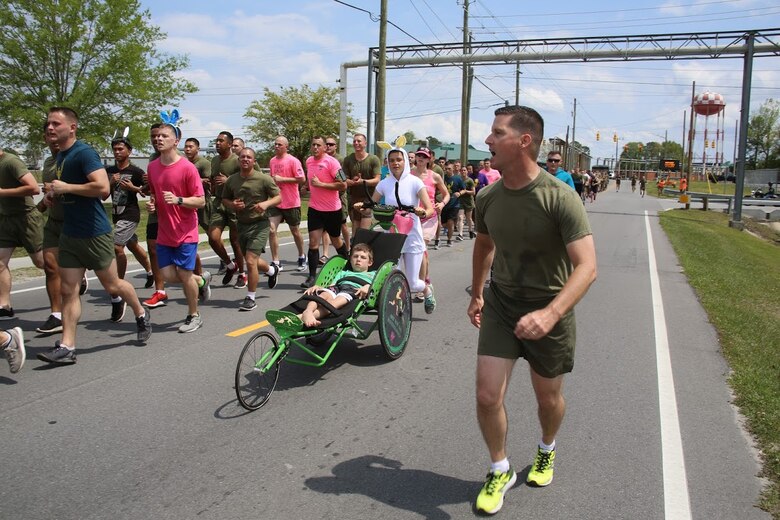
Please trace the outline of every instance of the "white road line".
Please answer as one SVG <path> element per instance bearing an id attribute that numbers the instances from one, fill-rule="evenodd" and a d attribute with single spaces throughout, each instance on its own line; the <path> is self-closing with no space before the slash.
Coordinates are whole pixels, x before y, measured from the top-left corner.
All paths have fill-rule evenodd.
<path id="1" fill-rule="evenodd" d="M 645 210 L 645 225 L 646 229 L 655 336 L 661 436 L 665 520 L 691 520 L 691 515 L 688 487 L 673 377 L 663 303 L 650 224 L 649 212 Z"/>

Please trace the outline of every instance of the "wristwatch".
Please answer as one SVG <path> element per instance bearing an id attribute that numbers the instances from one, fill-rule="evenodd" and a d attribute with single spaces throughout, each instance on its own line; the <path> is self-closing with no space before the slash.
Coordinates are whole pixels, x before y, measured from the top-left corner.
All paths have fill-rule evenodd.
<path id="1" fill-rule="evenodd" d="M 178 197 L 177 204 L 181 206 L 183 203 L 183 199 L 182 197 Z"/>

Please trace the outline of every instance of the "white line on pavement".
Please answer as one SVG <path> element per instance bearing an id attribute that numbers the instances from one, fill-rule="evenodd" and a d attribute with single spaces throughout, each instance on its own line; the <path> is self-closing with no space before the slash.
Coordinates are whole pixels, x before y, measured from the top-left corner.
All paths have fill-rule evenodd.
<path id="1" fill-rule="evenodd" d="M 688 487 L 673 377 L 663 303 L 650 224 L 649 212 L 645 210 L 645 224 L 647 237 L 649 266 L 653 311 L 655 337 L 661 435 L 665 520 L 691 520 L 691 514 Z"/>

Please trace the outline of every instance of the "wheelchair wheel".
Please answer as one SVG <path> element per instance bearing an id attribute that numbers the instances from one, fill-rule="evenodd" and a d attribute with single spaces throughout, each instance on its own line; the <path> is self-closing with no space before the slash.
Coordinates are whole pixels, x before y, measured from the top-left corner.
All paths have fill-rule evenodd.
<path id="1" fill-rule="evenodd" d="M 412 308 L 411 292 L 405 275 L 399 271 L 393 271 L 386 279 L 381 290 L 377 304 L 380 340 L 386 356 L 391 360 L 399 358 L 403 353 L 407 345 L 411 330 Z"/>
<path id="2" fill-rule="evenodd" d="M 241 353 L 236 367 L 235 378 L 235 387 L 237 398 L 242 407 L 248 410 L 257 410 L 266 403 L 274 389 L 279 376 L 281 357 L 271 366 L 267 368 L 267 360 L 273 356 L 279 347 L 278 341 L 274 335 L 266 331 L 261 331 L 253 336 L 248 340 Z"/>

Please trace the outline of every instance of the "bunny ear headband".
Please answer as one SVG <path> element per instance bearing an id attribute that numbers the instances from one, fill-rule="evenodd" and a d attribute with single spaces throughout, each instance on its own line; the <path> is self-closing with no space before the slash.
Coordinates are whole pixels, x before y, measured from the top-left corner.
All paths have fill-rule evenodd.
<path id="1" fill-rule="evenodd" d="M 123 132 L 121 138 L 122 139 L 127 139 L 130 130 L 129 127 L 125 127 Z M 118 137 L 119 135 L 119 129 L 115 130 L 113 135 L 112 137 L 112 141 L 117 139 L 121 139 Z"/>
<path id="2" fill-rule="evenodd" d="M 378 141 L 377 144 L 380 147 L 387 150 L 397 149 L 401 149 L 405 146 L 406 142 L 406 137 L 403 135 L 398 136 L 392 144 L 385 141 Z"/>
<path id="3" fill-rule="evenodd" d="M 177 139 L 181 137 L 181 131 L 177 124 L 180 118 L 180 115 L 177 109 L 170 111 L 160 111 L 160 117 L 163 123 L 171 125 L 174 129 L 176 134 Z"/>
<path id="4" fill-rule="evenodd" d="M 129 127 L 125 127 L 121 136 L 119 136 L 119 129 L 115 130 L 111 140 L 112 145 L 118 142 L 124 143 L 129 149 L 133 149 L 128 137 L 130 129 Z"/>

